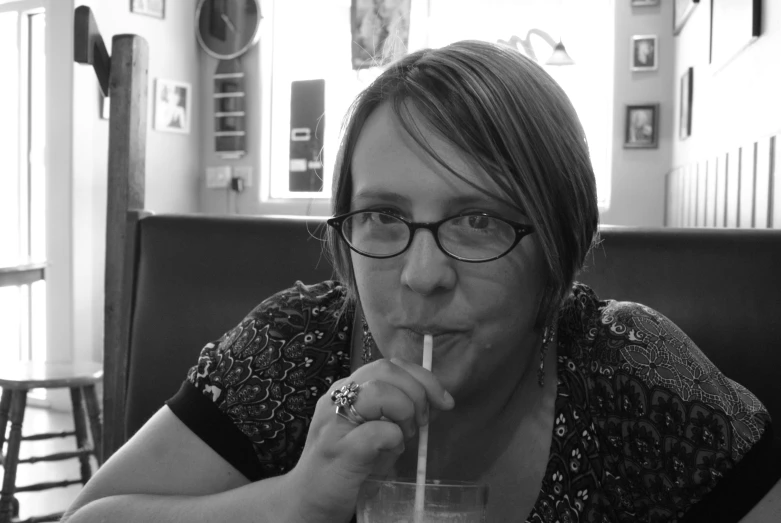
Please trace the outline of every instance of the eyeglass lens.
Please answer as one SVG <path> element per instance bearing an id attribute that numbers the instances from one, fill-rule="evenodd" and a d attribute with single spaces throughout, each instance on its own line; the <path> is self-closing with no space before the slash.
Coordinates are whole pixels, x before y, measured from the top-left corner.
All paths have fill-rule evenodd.
<path id="1" fill-rule="evenodd" d="M 501 255 L 508 251 L 515 243 L 516 233 L 513 226 L 497 218 L 479 215 L 455 216 L 440 225 L 438 232 L 438 239 L 443 249 L 457 257 L 470 260 L 477 260 L 493 258 Z M 411 229 L 404 221 L 391 215 L 368 211 L 350 216 L 343 222 L 342 229 L 345 238 L 354 249 L 365 254 L 375 256 L 392 256 L 400 253 L 406 248 L 410 240 Z"/>

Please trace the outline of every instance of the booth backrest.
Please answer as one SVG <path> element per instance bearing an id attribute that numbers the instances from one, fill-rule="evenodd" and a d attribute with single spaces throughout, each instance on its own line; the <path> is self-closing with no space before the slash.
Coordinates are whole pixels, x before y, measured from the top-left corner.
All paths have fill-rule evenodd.
<path id="1" fill-rule="evenodd" d="M 138 228 L 125 415 L 125 437 L 129 437 L 178 390 L 188 368 L 196 363 L 200 348 L 233 327 L 260 301 L 300 280 L 308 284 L 332 278 L 332 269 L 322 251 L 323 221 L 252 217 L 162 216 L 143 217 Z M 639 302 L 658 310 L 675 322 L 727 376 L 749 388 L 764 402 L 776 420 L 781 419 L 781 231 L 753 230 L 603 228 L 601 241 L 578 280 L 591 285 L 600 297 Z M 777 448 L 781 440 L 781 430 L 776 431 Z"/>
<path id="2" fill-rule="evenodd" d="M 125 438 L 129 438 L 178 390 L 189 368 L 196 363 L 201 348 L 235 326 L 263 299 L 294 284 L 299 279 L 307 284 L 332 278 L 332 267 L 324 255 L 323 233 L 324 221 L 260 217 L 242 218 L 195 215 L 151 215 L 140 220 L 137 231 L 137 250 L 133 306 L 130 332 L 128 377 L 125 416 Z"/>

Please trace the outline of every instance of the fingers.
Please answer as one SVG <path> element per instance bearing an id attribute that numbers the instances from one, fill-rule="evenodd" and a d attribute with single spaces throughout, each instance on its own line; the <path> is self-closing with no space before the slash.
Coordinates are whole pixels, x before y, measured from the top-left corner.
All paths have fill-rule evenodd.
<path id="1" fill-rule="evenodd" d="M 426 390 L 428 401 L 440 410 L 450 410 L 454 407 L 455 403 L 452 397 L 442 386 L 433 374 L 428 370 L 419 365 L 395 358 L 389 361 L 405 371 L 417 381 L 423 385 Z"/>
<path id="2" fill-rule="evenodd" d="M 351 378 L 360 384 L 362 380 L 380 381 L 394 386 L 404 392 L 414 404 L 417 425 L 422 426 L 428 424 L 428 409 L 430 404 L 435 408 L 442 410 L 451 410 L 454 405 L 452 398 L 446 392 L 432 373 L 418 365 L 396 359 L 390 360 L 382 359 L 360 368 Z M 359 410 L 363 416 L 367 417 L 363 410 Z"/>

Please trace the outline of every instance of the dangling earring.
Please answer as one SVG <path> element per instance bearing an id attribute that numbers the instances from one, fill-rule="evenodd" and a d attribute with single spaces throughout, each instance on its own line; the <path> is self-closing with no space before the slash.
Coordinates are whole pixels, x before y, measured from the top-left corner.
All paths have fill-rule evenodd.
<path id="1" fill-rule="evenodd" d="M 557 317 L 553 317 L 555 318 L 544 328 L 542 344 L 540 355 L 540 364 L 537 373 L 539 387 L 544 387 L 544 381 L 545 374 L 544 367 L 544 363 L 548 347 L 555 334 L 557 321 Z"/>
<path id="2" fill-rule="evenodd" d="M 362 343 L 362 359 L 364 365 L 372 361 L 372 347 L 374 343 L 373 338 L 366 321 L 362 319 L 363 332 Z"/>

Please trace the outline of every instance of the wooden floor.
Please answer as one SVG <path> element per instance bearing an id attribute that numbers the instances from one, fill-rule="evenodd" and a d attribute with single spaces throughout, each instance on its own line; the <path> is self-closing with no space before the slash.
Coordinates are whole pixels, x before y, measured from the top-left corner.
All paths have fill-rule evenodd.
<path id="1" fill-rule="evenodd" d="M 78 484 L 67 487 L 51 489 L 35 493 L 22 493 L 16 494 L 20 504 L 20 519 L 23 520 L 31 516 L 42 515 L 64 511 L 75 498 L 82 486 Z M 32 464 L 22 464 L 18 466 L 16 485 L 21 486 L 35 483 L 80 478 L 80 470 L 78 458 L 54 462 L 44 462 Z M 70 413 L 63 413 L 42 408 L 27 406 L 22 433 L 26 435 L 47 432 L 73 431 L 73 420 Z M 75 437 L 67 437 L 38 441 L 23 441 L 20 450 L 20 459 L 63 451 L 75 450 Z M 96 461 L 92 459 L 93 471 L 96 470 Z"/>

